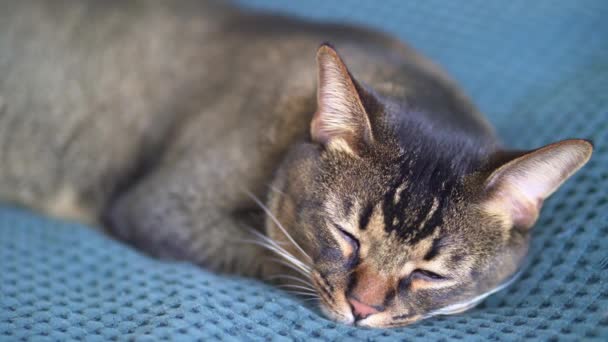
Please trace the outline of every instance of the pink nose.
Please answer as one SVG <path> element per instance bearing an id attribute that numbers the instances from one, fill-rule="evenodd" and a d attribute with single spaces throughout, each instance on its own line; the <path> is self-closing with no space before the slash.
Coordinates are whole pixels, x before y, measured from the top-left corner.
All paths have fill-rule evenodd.
<path id="1" fill-rule="evenodd" d="M 350 303 L 354 314 L 357 319 L 363 319 L 371 315 L 379 312 L 379 310 L 369 305 L 359 301 L 357 299 L 351 298 L 347 298 Z"/>

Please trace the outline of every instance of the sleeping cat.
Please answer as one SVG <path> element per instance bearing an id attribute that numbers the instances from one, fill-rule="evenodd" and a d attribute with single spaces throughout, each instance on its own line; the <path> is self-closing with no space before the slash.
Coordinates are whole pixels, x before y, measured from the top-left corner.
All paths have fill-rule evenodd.
<path id="1" fill-rule="evenodd" d="M 234 272 L 276 281 L 297 293 L 317 299 L 322 312 L 336 321 L 370 327 L 402 326 L 430 316 L 465 311 L 508 284 L 523 262 L 533 227 L 544 200 L 589 160 L 593 146 L 586 140 L 566 140 L 529 151 L 510 151 L 501 146 L 489 124 L 442 70 L 396 39 L 367 29 L 341 25 L 312 23 L 292 18 L 244 12 L 229 5 L 196 1 L 26 1 L 1 1 L 0 7 L 0 199 L 57 216 L 96 224 L 114 236 L 158 257 L 187 260 L 220 272 Z"/>

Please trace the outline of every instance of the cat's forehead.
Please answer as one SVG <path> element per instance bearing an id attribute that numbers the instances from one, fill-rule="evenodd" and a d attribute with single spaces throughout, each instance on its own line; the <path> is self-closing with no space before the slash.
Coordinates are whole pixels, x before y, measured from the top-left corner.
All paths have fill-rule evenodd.
<path id="1" fill-rule="evenodd" d="M 391 193 L 391 205 L 387 204 L 388 196 L 384 196 L 379 200 L 371 203 L 367 200 L 354 198 L 346 201 L 344 196 L 333 195 L 328 203 L 332 203 L 327 209 L 331 210 L 333 222 L 361 239 L 361 257 L 369 264 L 373 265 L 377 270 L 393 274 L 406 274 L 412 270 L 405 270 L 410 262 L 437 260 L 439 254 L 446 254 L 445 242 L 451 240 L 452 236 L 440 225 L 445 221 L 434 219 L 435 215 L 445 215 L 441 211 L 446 209 L 441 207 L 441 199 L 435 196 L 420 199 L 419 205 L 412 201 L 407 201 L 413 205 L 405 205 L 401 202 L 410 197 L 405 194 L 407 187 L 403 185 Z M 395 214 L 398 209 L 402 215 Z M 393 208 L 401 206 L 401 209 Z"/>
<path id="2" fill-rule="evenodd" d="M 328 214 L 339 224 L 361 232 L 365 232 L 388 238 L 393 238 L 400 243 L 414 244 L 436 233 L 443 223 L 452 201 L 451 194 L 447 189 L 449 181 L 444 181 L 440 186 L 439 191 L 432 189 L 421 190 L 407 179 L 401 181 L 385 187 L 383 191 L 377 194 L 364 194 L 370 196 L 362 196 L 360 192 L 344 193 L 339 191 L 328 194 L 325 206 Z"/>
<path id="3" fill-rule="evenodd" d="M 379 202 L 382 214 L 385 232 L 396 235 L 403 243 L 413 245 L 433 235 L 437 234 L 439 229 L 444 225 L 447 214 L 453 201 L 454 183 L 447 178 L 431 182 L 403 177 L 389 186 Z"/>
<path id="4" fill-rule="evenodd" d="M 328 214 L 335 216 L 335 220 L 343 220 L 342 224 L 362 231 L 369 230 L 376 234 L 393 235 L 401 241 L 413 244 L 433 234 L 441 226 L 454 198 L 457 182 L 454 177 L 435 171 L 430 175 L 419 176 L 404 167 L 400 167 L 393 171 L 389 179 L 379 184 L 369 184 L 374 179 L 380 178 L 371 176 L 358 183 L 365 185 L 355 189 L 345 186 L 337 186 L 334 191 L 327 194 L 326 199 L 326 209 Z"/>

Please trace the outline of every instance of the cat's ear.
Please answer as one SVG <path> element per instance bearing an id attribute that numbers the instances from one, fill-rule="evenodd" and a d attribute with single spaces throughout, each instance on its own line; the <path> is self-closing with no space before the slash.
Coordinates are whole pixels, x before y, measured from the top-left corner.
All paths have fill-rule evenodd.
<path id="1" fill-rule="evenodd" d="M 327 44 L 323 44 L 317 51 L 317 66 L 318 72 L 317 95 L 317 110 L 311 123 L 311 136 L 313 141 L 331 147 L 333 146 L 355 152 L 361 144 L 371 143 L 373 139 L 370 121 L 363 104 L 362 97 L 363 90 L 347 69 L 345 64 L 334 48 Z"/>
<path id="2" fill-rule="evenodd" d="M 593 146 L 589 141 L 576 139 L 557 142 L 529 152 L 523 153 L 495 169 L 487 179 L 484 186 L 487 196 L 485 200 L 485 207 L 494 213 L 505 217 L 516 227 L 526 229 L 532 227 L 538 217 L 543 201 L 555 191 L 571 176 L 589 160 L 593 150 Z"/>

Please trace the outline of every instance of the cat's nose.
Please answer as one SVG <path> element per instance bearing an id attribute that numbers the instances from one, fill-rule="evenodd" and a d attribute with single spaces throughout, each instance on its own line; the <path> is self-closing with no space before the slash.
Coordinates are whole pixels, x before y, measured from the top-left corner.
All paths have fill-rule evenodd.
<path id="1" fill-rule="evenodd" d="M 356 319 L 357 320 L 361 320 L 373 314 L 380 312 L 384 308 L 381 308 L 364 303 L 352 297 L 349 297 L 348 300 L 352 308 L 353 313 Z"/>

